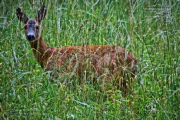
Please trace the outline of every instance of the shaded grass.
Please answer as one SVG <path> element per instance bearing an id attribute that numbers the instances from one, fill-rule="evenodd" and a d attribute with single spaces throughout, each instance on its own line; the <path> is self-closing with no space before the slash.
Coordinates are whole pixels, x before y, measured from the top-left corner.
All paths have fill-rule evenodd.
<path id="1" fill-rule="evenodd" d="M 2 0 L 0 4 L 2 11 L 0 11 L 0 72 L 0 118 L 19 119 L 53 119 L 57 118 L 66 119 L 179 119 L 180 114 L 179 110 L 180 100 L 179 102 L 180 94 L 180 44 L 179 37 L 180 39 L 179 22 L 180 18 L 179 7 L 180 3 L 177 1 L 160 1 L 156 3 L 145 1 L 135 1 L 131 3 L 123 1 L 74 1 L 57 1 L 53 2 L 46 0 L 47 7 L 48 11 L 47 15 L 42 24 L 43 28 L 43 35 L 46 42 L 51 46 L 59 47 L 71 45 L 98 44 L 117 45 L 121 46 L 134 54 L 139 59 L 140 63 L 136 79 L 134 85 L 134 92 L 126 98 L 122 97 L 120 91 L 117 91 L 111 95 L 114 102 L 108 100 L 103 92 L 99 91 L 91 84 L 68 86 L 61 84 L 59 88 L 55 83 L 50 82 L 48 74 L 44 73 L 36 61 L 33 55 L 29 45 L 24 36 L 23 29 L 23 25 L 19 23 L 15 15 L 15 10 L 19 5 L 32 19 L 42 3 L 33 1 L 4 1 Z"/>

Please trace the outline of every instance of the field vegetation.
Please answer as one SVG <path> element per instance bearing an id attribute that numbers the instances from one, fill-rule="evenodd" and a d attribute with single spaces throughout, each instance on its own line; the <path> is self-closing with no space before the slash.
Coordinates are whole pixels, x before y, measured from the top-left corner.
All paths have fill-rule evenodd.
<path id="1" fill-rule="evenodd" d="M 0 0 L 0 119 L 74 119 L 100 120 L 103 119 L 113 120 L 118 119 L 139 119 L 176 120 L 180 119 L 180 0 L 157 0 L 153 1 L 147 0 L 69 0 L 57 0 L 53 1 L 49 0 L 40 1 L 32 0 Z M 19 22 L 16 16 L 16 8 L 19 7 L 24 10 L 29 17 L 33 18 L 44 1 L 47 7 L 47 14 L 45 18 L 42 22 L 43 32 L 43 38 L 49 46 L 55 47 L 59 47 L 75 45 L 117 45 L 122 47 L 134 54 L 139 61 L 139 67 L 134 81 L 132 93 L 127 97 L 123 97 L 120 91 L 111 92 L 110 99 L 104 95 L 107 93 L 96 89 L 96 85 L 92 84 L 87 84 L 81 85 L 77 84 L 69 85 L 62 84 L 58 85 L 50 81 L 50 77 L 48 73 L 43 71 L 34 56 L 28 42 L 25 37 L 23 30 L 23 24 Z"/>

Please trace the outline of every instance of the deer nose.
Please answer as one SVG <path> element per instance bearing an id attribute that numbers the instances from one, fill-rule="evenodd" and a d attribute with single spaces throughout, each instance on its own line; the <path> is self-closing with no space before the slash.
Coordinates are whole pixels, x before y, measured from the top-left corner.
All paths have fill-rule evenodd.
<path id="1" fill-rule="evenodd" d="M 30 40 L 35 40 L 35 35 L 30 33 L 30 34 L 27 35 L 27 39 Z"/>

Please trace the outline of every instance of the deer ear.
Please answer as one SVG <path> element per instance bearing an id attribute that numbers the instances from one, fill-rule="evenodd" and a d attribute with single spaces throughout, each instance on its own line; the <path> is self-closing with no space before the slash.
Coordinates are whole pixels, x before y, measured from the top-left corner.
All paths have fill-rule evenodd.
<path id="1" fill-rule="evenodd" d="M 47 8 L 46 10 L 45 5 L 44 3 L 41 8 L 38 12 L 35 18 L 40 24 L 41 20 L 43 20 L 46 15 Z"/>
<path id="2" fill-rule="evenodd" d="M 26 24 L 29 19 L 24 12 L 22 12 L 20 8 L 17 8 L 16 10 L 16 14 L 18 19 L 25 24 Z"/>

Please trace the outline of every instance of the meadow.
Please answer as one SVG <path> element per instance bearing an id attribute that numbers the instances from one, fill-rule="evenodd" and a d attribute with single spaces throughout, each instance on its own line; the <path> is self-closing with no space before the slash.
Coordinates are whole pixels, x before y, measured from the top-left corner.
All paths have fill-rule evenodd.
<path id="1" fill-rule="evenodd" d="M 180 119 L 180 11 L 180 0 L 161 0 L 157 1 L 141 0 L 131 0 L 127 1 L 119 0 L 64 0 L 57 0 L 53 1 L 49 0 L 38 1 L 30 0 L 0 0 L 0 119 L 58 119 L 93 120 L 107 120 L 125 119 L 129 120 L 142 119 L 152 120 L 150 119 L 165 120 L 176 120 Z M 122 47 L 134 54 L 139 61 L 139 67 L 133 85 L 133 92 L 126 97 L 122 97 L 121 91 L 114 91 L 111 95 L 110 101 L 105 95 L 107 93 L 96 89 L 94 84 L 72 85 L 74 86 L 62 84 L 58 85 L 50 81 L 50 77 L 48 73 L 43 71 L 34 56 L 31 48 L 25 37 L 23 29 L 23 24 L 19 22 L 16 16 L 16 8 L 20 7 L 30 18 L 34 18 L 38 10 L 44 2 L 47 7 L 47 14 L 45 18 L 42 22 L 43 32 L 43 37 L 47 44 L 52 47 L 57 47 L 83 45 L 117 45 Z"/>

